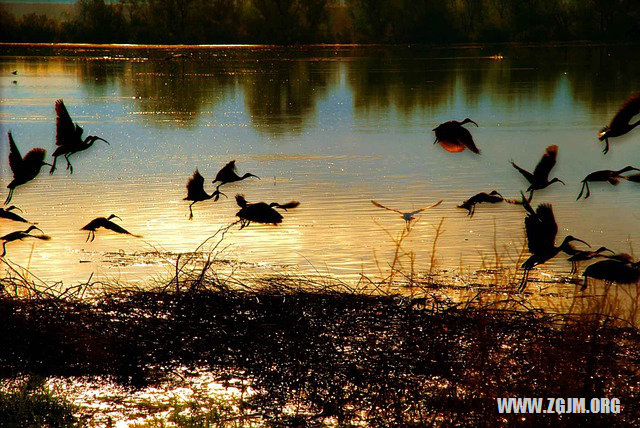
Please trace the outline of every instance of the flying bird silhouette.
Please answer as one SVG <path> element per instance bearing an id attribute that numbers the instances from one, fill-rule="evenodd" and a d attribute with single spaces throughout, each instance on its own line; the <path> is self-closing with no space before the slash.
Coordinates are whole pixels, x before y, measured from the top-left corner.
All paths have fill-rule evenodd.
<path id="1" fill-rule="evenodd" d="M 102 217 L 96 218 L 80 229 L 89 232 L 87 238 L 85 242 L 91 241 L 92 243 L 95 238 L 95 233 L 98 228 L 104 228 L 115 232 L 119 234 L 125 234 L 139 238 L 143 236 L 139 235 L 136 235 L 129 232 L 120 226 L 111 221 L 111 219 L 116 218 L 122 220 L 121 218 L 113 214 L 111 214 L 108 218 Z"/>
<path id="2" fill-rule="evenodd" d="M 18 222 L 29 223 L 28 221 L 19 215 L 11 211 L 14 210 L 18 210 L 22 212 L 19 208 L 13 205 L 12 205 L 7 208 L 0 208 L 0 218 L 2 218 Z"/>
<path id="3" fill-rule="evenodd" d="M 243 195 L 238 194 L 235 198 L 238 205 L 241 209 L 235 215 L 240 218 L 241 229 L 248 226 L 252 222 L 256 222 L 266 224 L 271 224 L 276 225 L 281 223 L 283 218 L 282 216 L 275 208 L 286 210 L 295 208 L 301 204 L 297 201 L 291 201 L 285 204 L 281 204 L 274 202 L 267 204 L 263 202 L 255 203 L 248 203 Z"/>
<path id="4" fill-rule="evenodd" d="M 27 229 L 23 231 L 15 231 L 0 237 L 0 241 L 2 241 L 2 246 L 3 250 L 0 258 L 4 257 L 6 254 L 6 244 L 17 240 L 21 240 L 27 238 L 34 238 L 42 240 L 48 240 L 52 239 L 48 236 L 43 234 L 41 235 L 30 235 L 30 232 L 35 229 L 41 232 L 43 231 L 37 227 L 32 225 Z"/>
<path id="5" fill-rule="evenodd" d="M 461 122 L 453 120 L 443 123 L 432 130 L 435 132 L 436 137 L 434 144 L 439 143 L 447 152 L 461 152 L 466 148 L 476 154 L 480 154 L 480 150 L 476 146 L 471 134 L 463 125 L 468 123 L 472 123 L 478 127 L 477 123 L 467 117 Z"/>
<path id="6" fill-rule="evenodd" d="M 571 261 L 572 267 L 570 274 L 573 274 L 577 272 L 579 262 L 584 261 L 590 260 L 597 257 L 606 257 L 600 253 L 607 252 L 607 251 L 613 253 L 613 251 L 603 246 L 594 251 L 582 250 L 576 250 L 574 254 L 569 257 L 568 261 Z"/>
<path id="7" fill-rule="evenodd" d="M 619 170 L 602 170 L 596 171 L 587 175 L 582 181 L 582 187 L 580 192 L 576 200 L 579 200 L 582 196 L 586 187 L 585 200 L 590 196 L 589 182 L 607 182 L 615 186 L 618 184 L 620 179 L 625 179 L 629 178 L 621 175 L 622 174 L 633 170 L 640 171 L 640 169 L 630 166 L 624 168 Z"/>
<path id="8" fill-rule="evenodd" d="M 192 207 L 195 203 L 213 198 L 214 202 L 218 200 L 220 195 L 227 196 L 218 190 L 216 190 L 210 195 L 205 192 L 204 187 L 204 179 L 197 169 L 196 169 L 192 177 L 188 181 L 186 186 L 187 190 L 187 196 L 182 200 L 194 201 L 189 206 L 190 213 L 189 220 L 193 219 Z"/>
<path id="9" fill-rule="evenodd" d="M 547 204 L 539 204 L 535 212 L 523 194 L 522 197 L 524 209 L 528 212 L 525 221 L 525 226 L 529 251 L 532 255 L 522 264 L 521 268 L 525 270 L 520 284 L 518 288 L 518 292 L 522 292 L 526 286 L 528 279 L 529 272 L 536 266 L 542 264 L 556 256 L 561 250 L 570 255 L 576 251 L 570 244 L 573 241 L 578 241 L 588 245 L 585 241 L 581 240 L 570 235 L 564 238 L 560 246 L 555 247 L 555 241 L 558 229 L 554 216 L 551 205 Z"/>
<path id="10" fill-rule="evenodd" d="M 531 185 L 526 189 L 529 193 L 529 201 L 532 198 L 534 190 L 542 190 L 555 182 L 559 182 L 565 184 L 562 180 L 555 178 L 549 181 L 549 176 L 551 169 L 555 166 L 557 158 L 558 149 L 558 145 L 552 145 L 547 147 L 545 153 L 535 168 L 533 174 L 520 167 L 512 160 L 511 163 L 515 169 L 519 171 L 527 180 Z"/>
<path id="11" fill-rule="evenodd" d="M 610 123 L 601 130 L 598 135 L 599 141 L 605 141 L 605 147 L 602 152 L 606 154 L 609 150 L 609 138 L 617 137 L 625 134 L 629 132 L 640 124 L 640 120 L 639 120 L 631 124 L 631 119 L 640 113 L 640 93 L 634 94 L 626 100 L 612 119 Z"/>
<path id="12" fill-rule="evenodd" d="M 493 204 L 503 202 L 503 201 L 512 204 L 517 204 L 519 205 L 523 203 L 517 200 L 509 199 L 503 197 L 500 193 L 494 190 L 489 193 L 483 192 L 477 194 L 471 197 L 465 201 L 460 205 L 456 206 L 459 208 L 468 210 L 468 216 L 472 217 L 475 213 L 476 204 L 485 203 L 491 203 Z"/>
<path id="13" fill-rule="evenodd" d="M 389 208 L 381 204 L 374 200 L 370 200 L 372 204 L 380 208 L 397 213 L 401 215 L 406 224 L 407 232 L 410 228 L 411 221 L 415 220 L 414 216 L 426 210 L 437 207 L 439 205 L 443 202 L 443 199 L 429 206 L 408 212 L 403 212 L 399 210 L 395 209 Z"/>
<path id="14" fill-rule="evenodd" d="M 237 169 L 235 164 L 235 160 L 232 160 L 223 167 L 217 174 L 213 183 L 220 182 L 218 186 L 217 184 L 217 189 L 223 185 L 228 183 L 240 181 L 250 177 L 254 177 L 260 179 L 259 177 L 255 175 L 250 173 L 246 173 L 242 176 L 237 175 Z"/>
<path id="15" fill-rule="evenodd" d="M 13 139 L 11 132 L 8 132 L 8 136 L 10 148 L 9 159 L 9 164 L 13 174 L 13 179 L 8 185 L 9 193 L 3 205 L 8 204 L 12 198 L 14 190 L 17 186 L 24 184 L 34 179 L 39 173 L 43 165 L 50 165 L 44 161 L 47 152 L 41 148 L 32 148 L 23 158 L 20 153 Z"/>
<path id="16" fill-rule="evenodd" d="M 62 99 L 58 99 L 55 103 L 56 116 L 56 142 L 57 148 L 53 154 L 54 160 L 50 172 L 52 175 L 56 168 L 57 157 L 64 155 L 67 165 L 67 169 L 73 174 L 73 168 L 68 158 L 73 154 L 87 149 L 92 146 L 95 141 L 102 141 L 109 145 L 109 142 L 100 137 L 88 135 L 84 140 L 82 138 L 83 130 L 79 125 L 74 123 L 71 118 Z"/>
<path id="17" fill-rule="evenodd" d="M 588 266 L 583 273 L 584 278 L 584 282 L 581 288 L 582 291 L 586 290 L 588 283 L 588 278 L 599 279 L 610 283 L 631 284 L 637 283 L 640 279 L 640 263 L 633 263 L 632 259 L 627 260 L 621 259 L 611 259 L 599 261 Z"/>

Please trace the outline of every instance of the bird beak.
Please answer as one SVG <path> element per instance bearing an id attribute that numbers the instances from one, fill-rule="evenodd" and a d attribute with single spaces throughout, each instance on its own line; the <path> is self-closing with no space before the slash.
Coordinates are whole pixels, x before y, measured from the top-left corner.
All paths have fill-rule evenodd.
<path id="1" fill-rule="evenodd" d="M 589 247 L 591 247 L 588 243 L 582 240 L 577 238 L 573 238 L 574 241 L 578 241 L 582 243 L 583 243 Z"/>
<path id="2" fill-rule="evenodd" d="M 119 216 L 115 215 L 112 215 L 112 218 L 116 218 L 120 220 L 121 222 L 122 220 Z"/>
<path id="3" fill-rule="evenodd" d="M 478 124 L 474 121 L 469 119 L 470 120 L 467 122 L 473 123 L 477 128 L 478 126 Z"/>
<path id="4" fill-rule="evenodd" d="M 33 228 L 39 230 L 43 235 L 44 233 L 41 229 L 36 226 L 32 226 Z"/>
<path id="5" fill-rule="evenodd" d="M 21 213 L 24 211 L 19 208 L 13 205 L 9 207 L 6 210 L 6 211 L 17 210 L 21 212 Z"/>
<path id="6" fill-rule="evenodd" d="M 54 166 L 48 163 L 44 162 L 43 161 L 42 165 L 46 165 L 52 167 Z"/>
<path id="7" fill-rule="evenodd" d="M 557 181 L 563 184 L 564 185 L 566 184 L 561 180 L 559 178 Z"/>
<path id="8" fill-rule="evenodd" d="M 104 142 L 109 145 L 111 144 L 106 140 L 102 138 L 98 137 L 96 137 L 96 140 L 99 140 Z"/>

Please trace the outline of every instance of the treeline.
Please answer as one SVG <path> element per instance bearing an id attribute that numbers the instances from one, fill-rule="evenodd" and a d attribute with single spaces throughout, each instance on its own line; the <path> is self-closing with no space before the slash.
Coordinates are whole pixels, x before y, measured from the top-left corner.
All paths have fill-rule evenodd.
<path id="1" fill-rule="evenodd" d="M 0 9 L 0 41 L 12 42 L 179 43 L 197 44 L 232 43 L 270 43 L 281 44 L 304 43 L 439 43 L 530 41 L 536 42 L 582 40 L 603 41 L 640 40 L 640 2 L 633 0 L 457 0 L 447 2 L 439 0 L 133 0 L 120 0 L 116 3 L 107 3 L 103 0 L 77 0 L 74 13 L 62 19 L 53 19 L 44 15 L 32 14 L 16 17 L 5 9 Z"/>

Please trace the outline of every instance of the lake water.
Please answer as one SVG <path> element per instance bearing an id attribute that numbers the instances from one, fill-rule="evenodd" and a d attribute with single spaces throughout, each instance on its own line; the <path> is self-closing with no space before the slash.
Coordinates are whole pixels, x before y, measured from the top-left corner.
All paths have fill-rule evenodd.
<path id="1" fill-rule="evenodd" d="M 179 253 L 192 251 L 216 230 L 236 220 L 235 193 L 244 193 L 250 202 L 300 200 L 301 206 L 284 214 L 284 222 L 277 227 L 254 224 L 240 231 L 237 225 L 225 236 L 223 257 L 258 266 L 286 266 L 309 273 L 319 270 L 352 280 L 360 273 L 375 274 L 394 258 L 392 238 L 405 228 L 401 217 L 371 205 L 371 198 L 402 211 L 429 205 L 441 199 L 445 202 L 422 216 L 402 245 L 405 251 L 414 253 L 416 271 L 429 270 L 436 225 L 444 218 L 436 256 L 438 269 L 472 272 L 498 252 L 508 265 L 524 244 L 523 208 L 515 205 L 479 205 L 473 219 L 455 205 L 478 192 L 496 190 L 514 199 L 528 185 L 509 163 L 510 158 L 531 171 L 548 145 L 559 145 L 559 161 L 552 174 L 566 181 L 536 193 L 534 203 L 551 202 L 559 225 L 559 242 L 567 233 L 617 251 L 629 251 L 630 243 L 640 243 L 640 184 L 625 182 L 616 187 L 594 183 L 590 199 L 576 202 L 582 178 L 593 170 L 640 166 L 640 130 L 613 140 L 610 154 L 603 155 L 596 136 L 626 98 L 640 88 L 640 59 L 638 47 L 474 47 L 439 49 L 408 47 L 312 47 L 308 48 L 214 47 L 180 50 L 187 58 L 165 59 L 177 49 L 119 48 L 101 49 L 90 47 L 4 47 L 0 62 L 0 153 L 2 189 L 9 182 L 7 130 L 11 130 L 22 153 L 35 146 L 55 150 L 55 99 L 63 98 L 71 115 L 89 134 L 105 137 L 112 145 L 97 143 L 88 151 L 72 156 L 73 176 L 66 171 L 63 158 L 54 176 L 45 168 L 37 179 L 17 189 L 12 201 L 53 240 L 13 242 L 7 246 L 9 260 L 29 268 L 40 278 L 69 283 L 88 279 L 143 282 L 159 270 L 148 253 L 157 249 L 170 260 Z M 210 193 L 216 171 L 235 158 L 241 175 L 249 171 L 261 177 L 223 187 L 229 198 L 195 204 L 193 221 L 188 220 L 185 184 L 197 166 Z M 449 153 L 435 144 L 432 129 L 444 120 L 471 118 L 481 126 L 469 128 L 483 154 Z M 145 236 L 139 239 L 99 230 L 94 243 L 79 229 L 94 217 L 117 214 L 126 230 Z M 571 266 L 560 257 L 546 267 L 567 274 Z M 23 228 L 19 223 L 0 221 L 0 235 Z M 490 58 L 501 52 L 503 60 Z"/>

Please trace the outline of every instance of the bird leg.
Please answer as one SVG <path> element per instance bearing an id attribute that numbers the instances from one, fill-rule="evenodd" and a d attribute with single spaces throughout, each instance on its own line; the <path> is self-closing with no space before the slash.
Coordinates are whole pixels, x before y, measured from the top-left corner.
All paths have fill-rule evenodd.
<path id="1" fill-rule="evenodd" d="M 586 275 L 584 278 L 583 286 L 582 284 L 581 291 L 585 291 L 587 289 L 588 283 L 588 278 Z"/>
<path id="2" fill-rule="evenodd" d="M 6 205 L 11 201 L 14 189 L 10 189 L 9 193 L 4 203 L 4 205 Z"/>
<path id="3" fill-rule="evenodd" d="M 0 258 L 3 258 L 6 254 L 6 241 L 3 241 L 2 247 L 3 249 L 2 255 L 1 253 Z"/>
<path id="4" fill-rule="evenodd" d="M 54 159 L 53 163 L 50 170 L 50 174 L 53 174 L 56 169 L 57 156 L 55 156 Z"/>
<path id="5" fill-rule="evenodd" d="M 91 231 L 92 236 L 91 238 L 91 242 L 93 242 L 95 238 L 95 230 L 93 231 Z"/>
<path id="6" fill-rule="evenodd" d="M 605 148 L 603 150 L 603 154 L 607 154 L 609 150 L 609 145 L 608 138 L 605 138 Z"/>
<path id="7" fill-rule="evenodd" d="M 86 242 L 88 242 L 90 237 L 91 237 L 91 231 L 89 231 L 88 235 L 85 241 Z"/>
<path id="8" fill-rule="evenodd" d="M 570 273 L 571 274 L 575 274 L 577 271 L 577 262 L 575 261 L 570 262 L 572 263 L 572 267 Z"/>
<path id="9" fill-rule="evenodd" d="M 522 279 L 517 291 L 519 293 L 523 292 L 527 284 L 529 274 L 530 270 L 529 269 L 525 269 Z"/>
<path id="10" fill-rule="evenodd" d="M 581 190 L 576 200 L 579 200 L 582 196 L 586 186 L 588 192 L 589 190 L 588 185 L 588 181 L 584 180 L 583 183 Z M 585 198 L 586 200 L 586 197 Z"/>
<path id="11" fill-rule="evenodd" d="M 65 154 L 64 156 L 67 163 L 67 170 L 70 170 L 70 174 L 73 174 L 73 168 L 69 160 L 69 158 L 70 154 Z"/>
<path id="12" fill-rule="evenodd" d="M 193 219 L 192 206 L 197 202 L 195 201 L 193 202 L 189 205 L 190 214 L 189 216 L 189 220 L 192 220 Z"/>

